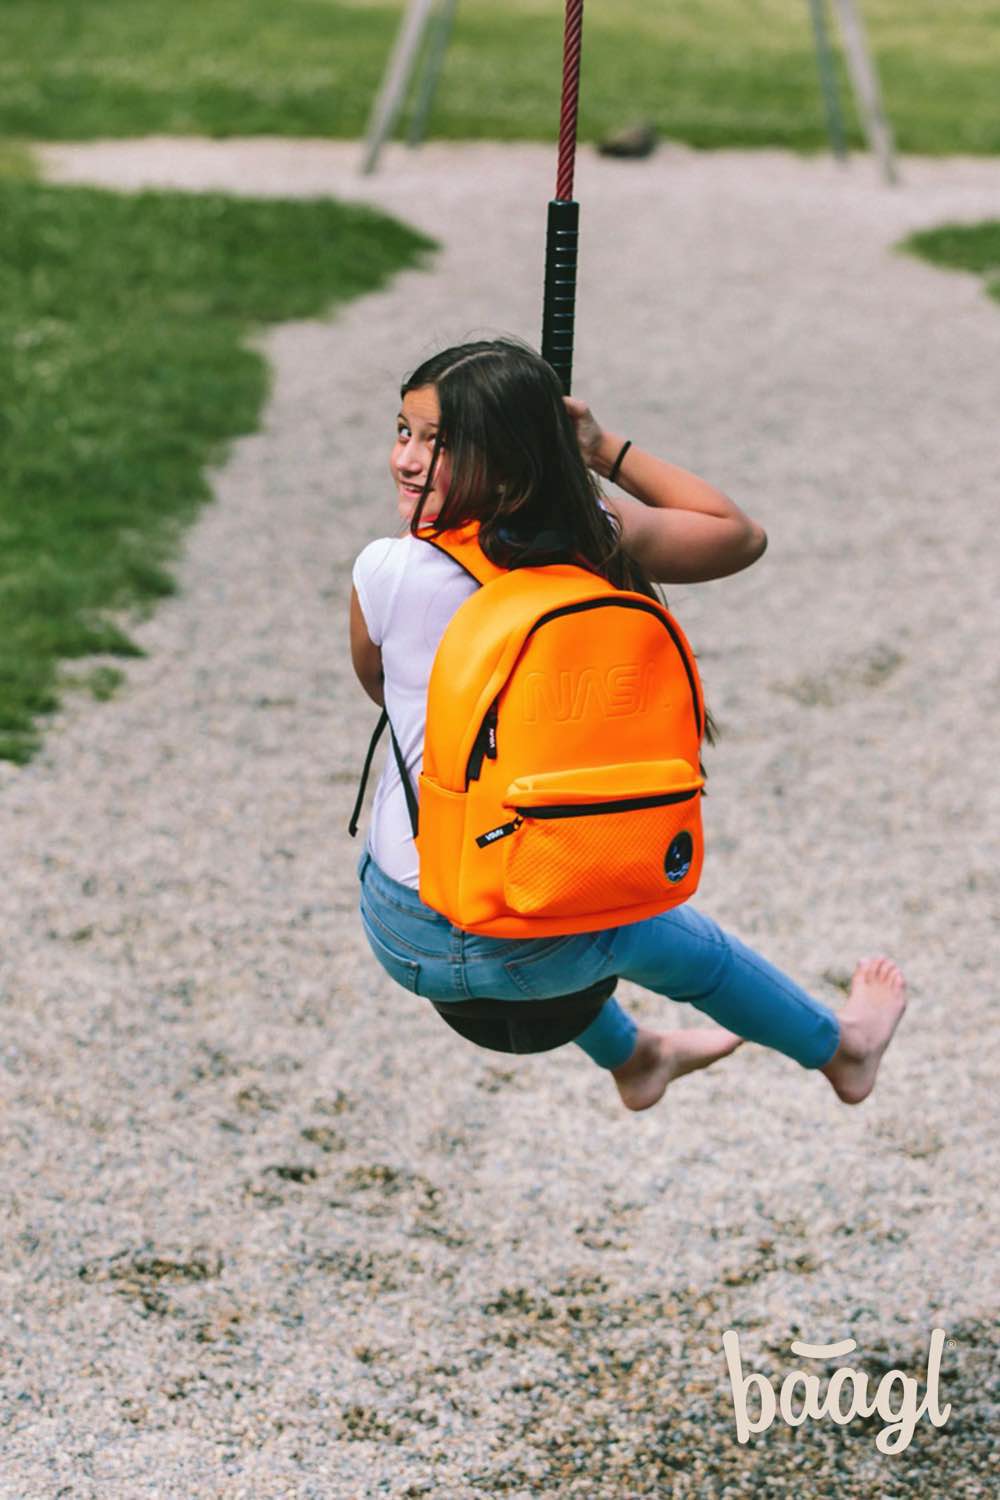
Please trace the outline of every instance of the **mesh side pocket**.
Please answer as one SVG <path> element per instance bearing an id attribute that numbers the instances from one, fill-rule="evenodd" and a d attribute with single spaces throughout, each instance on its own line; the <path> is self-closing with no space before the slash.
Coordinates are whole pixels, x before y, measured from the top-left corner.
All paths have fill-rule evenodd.
<path id="1" fill-rule="evenodd" d="M 687 801 L 661 807 L 567 817 L 533 818 L 528 811 L 505 851 L 504 892 L 509 909 L 522 915 L 575 916 L 647 903 L 663 897 L 666 904 L 678 904 L 694 892 L 699 877 L 702 851 L 700 796 Z"/>

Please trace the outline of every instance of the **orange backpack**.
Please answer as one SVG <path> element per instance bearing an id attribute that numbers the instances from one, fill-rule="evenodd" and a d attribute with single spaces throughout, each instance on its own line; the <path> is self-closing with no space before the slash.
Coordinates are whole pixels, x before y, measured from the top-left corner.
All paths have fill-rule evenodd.
<path id="1" fill-rule="evenodd" d="M 478 522 L 442 534 L 423 528 L 420 537 L 448 554 L 482 585 L 453 615 L 438 646 L 429 682 L 423 762 L 417 799 L 394 741 L 420 859 L 420 898 L 463 930 L 500 937 L 548 936 L 606 929 L 653 915 L 687 900 L 697 888 L 702 862 L 700 746 L 705 728 L 701 683 L 690 647 L 667 608 L 642 594 L 623 590 L 582 567 L 563 563 L 506 570 L 488 561 L 477 542 Z"/>

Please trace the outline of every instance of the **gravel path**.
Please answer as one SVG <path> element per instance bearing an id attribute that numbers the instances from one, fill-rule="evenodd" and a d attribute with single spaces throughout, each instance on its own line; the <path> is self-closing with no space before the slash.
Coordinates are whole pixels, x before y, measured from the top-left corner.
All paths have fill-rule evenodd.
<path id="1" fill-rule="evenodd" d="M 991 1231 L 991 908 L 996 892 L 996 582 L 986 564 L 995 538 L 1000 311 L 972 277 L 943 273 L 892 249 L 910 228 L 1000 214 L 1000 161 L 906 161 L 903 187 L 884 190 L 869 164 L 666 149 L 642 165 L 580 159 L 583 236 L 575 386 L 609 423 L 705 472 L 767 525 L 770 552 L 747 576 L 670 595 L 698 651 L 723 740 L 710 759 L 709 858 L 699 902 L 835 1003 L 857 955 L 885 948 L 909 973 L 912 1005 L 872 1100 L 855 1112 L 838 1105 L 821 1079 L 749 1046 L 639 1118 L 622 1112 L 608 1083 L 578 1051 L 519 1061 L 471 1049 L 380 973 L 355 921 L 355 847 L 344 832 L 373 710 L 352 680 L 344 645 L 350 564 L 365 540 L 394 527 L 385 469 L 399 375 L 444 342 L 490 330 L 537 336 L 544 213 L 554 165 L 550 149 L 484 146 L 389 150 L 375 179 L 356 177 L 357 148 L 334 143 L 188 140 L 45 148 L 48 175 L 60 181 L 340 196 L 374 202 L 441 238 L 434 262 L 327 321 L 284 325 L 262 339 L 276 376 L 262 431 L 236 444 L 183 557 L 180 594 L 135 631 L 147 651 L 113 703 L 70 702 L 30 768 L 0 764 L 4 1176 L 2 1497 L 527 1497 L 987 1495 L 996 1248 Z M 922 1375 L 931 1328 L 947 1330 L 942 1391 L 952 1418 L 891 1459 L 874 1448 L 880 1420 L 784 1426 L 739 1447 L 720 1339 L 738 1328 L 747 1365 L 779 1377 L 796 1363 L 789 1341 L 854 1339 L 873 1382 L 894 1365 Z M 693 1015 L 625 988 L 644 1016 L 684 1022 Z"/>

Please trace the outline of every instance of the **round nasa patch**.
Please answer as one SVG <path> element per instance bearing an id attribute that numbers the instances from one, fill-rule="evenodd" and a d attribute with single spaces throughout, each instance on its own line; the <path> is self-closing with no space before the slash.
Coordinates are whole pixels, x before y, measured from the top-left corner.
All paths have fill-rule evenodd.
<path id="1" fill-rule="evenodd" d="M 685 877 L 690 869 L 693 857 L 693 839 L 689 832 L 683 831 L 676 835 L 670 844 L 665 857 L 664 866 L 667 879 L 672 883 L 677 883 Z"/>

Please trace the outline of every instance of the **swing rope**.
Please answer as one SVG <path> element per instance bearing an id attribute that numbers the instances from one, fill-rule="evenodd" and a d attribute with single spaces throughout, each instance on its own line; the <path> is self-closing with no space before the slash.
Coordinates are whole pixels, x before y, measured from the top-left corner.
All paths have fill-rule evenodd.
<path id="1" fill-rule="evenodd" d="M 583 0 L 567 0 L 564 36 L 563 80 L 558 155 L 556 194 L 548 206 L 542 338 L 542 356 L 552 366 L 560 380 L 564 394 L 570 394 L 574 333 L 579 207 L 572 197 L 576 146 L 583 15 Z"/>
<path id="2" fill-rule="evenodd" d="M 583 0 L 567 0 L 564 37 L 563 74 L 556 193 L 556 201 L 572 200 L 577 132 L 577 122 L 582 42 Z"/>

